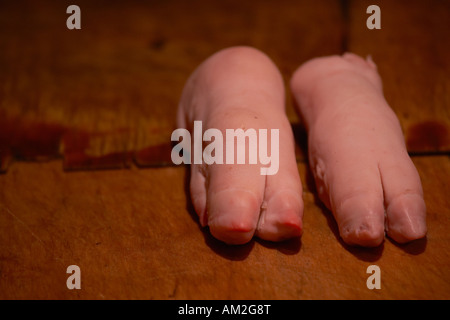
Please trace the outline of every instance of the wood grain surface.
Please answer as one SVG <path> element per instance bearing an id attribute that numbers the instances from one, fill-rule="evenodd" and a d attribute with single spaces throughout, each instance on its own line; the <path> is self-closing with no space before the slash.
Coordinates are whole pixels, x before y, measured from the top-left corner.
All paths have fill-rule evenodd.
<path id="1" fill-rule="evenodd" d="M 405 138 L 409 152 L 414 154 L 429 153 L 450 153 L 450 58 L 450 1 L 430 1 L 426 4 L 419 1 L 377 1 L 382 11 L 382 29 L 375 32 L 365 27 L 365 20 L 368 15 L 361 15 L 372 1 L 349 1 L 349 17 L 348 50 L 361 55 L 371 55 L 377 64 L 383 80 L 385 96 L 399 118 L 405 134 Z"/>
<path id="2" fill-rule="evenodd" d="M 449 299 L 450 182 L 450 60 L 450 1 L 355 1 L 348 0 L 306 1 L 205 1 L 18 1 L 0 1 L 0 173 L 0 258 L 0 299 Z M 244 246 L 228 246 L 214 239 L 207 230 L 200 227 L 189 200 L 187 168 L 172 166 L 170 159 L 170 135 L 175 126 L 175 114 L 183 85 L 196 66 L 217 50 L 234 45 L 251 45 L 267 53 L 279 67 L 287 84 L 292 73 L 300 64 L 313 57 L 350 51 L 373 57 L 382 76 L 386 98 L 398 116 L 405 134 L 405 142 L 422 179 L 428 212 L 428 237 L 406 245 L 398 245 L 388 239 L 379 248 L 369 249 L 349 247 L 340 241 L 336 225 L 330 213 L 318 201 L 306 158 L 305 134 L 294 110 L 286 85 L 287 113 L 296 135 L 298 166 L 304 187 L 305 214 L 303 238 L 280 243 L 255 240 Z M 66 8 L 75 3 L 81 8 L 82 30 L 68 30 Z M 368 30 L 366 7 L 375 3 L 381 7 L 381 30 Z M 81 290 L 69 290 L 66 285 L 68 265 L 78 265 L 81 270 Z M 374 264 L 381 268 L 381 290 L 368 290 L 366 268 Z"/>
<path id="3" fill-rule="evenodd" d="M 62 157 L 66 169 L 126 168 L 132 161 L 142 166 L 170 164 L 170 135 L 175 127 L 175 115 L 182 88 L 190 73 L 208 56 L 221 49 L 236 45 L 249 45 L 259 48 L 268 54 L 279 67 L 287 83 L 291 74 L 300 63 L 315 56 L 332 54 L 340 49 L 343 37 L 341 11 L 338 1 L 322 2 L 312 5 L 307 1 L 278 1 L 275 11 L 272 2 L 204 1 L 130 1 L 126 3 L 106 1 L 78 1 L 83 20 L 81 30 L 68 30 L 65 25 L 67 1 L 38 3 L 31 1 L 5 1 L 1 3 L 0 62 L 3 67 L 0 80 L 3 84 L 0 112 L 2 129 L 0 135 L 2 166 L 4 171 L 13 158 L 31 160 Z M 288 115 L 295 125 L 297 115 L 289 104 Z M 297 148 L 299 159 L 304 158 L 302 150 Z"/>
<path id="4" fill-rule="evenodd" d="M 139 169 L 64 173 L 58 161 L 42 163 L 19 163 L 0 179 L 1 270 L 0 285 L 0 299 L 260 299 L 450 299 L 450 287 L 448 272 L 449 255 L 448 251 L 450 219 L 447 211 L 450 206 L 448 177 L 450 166 L 448 156 L 413 158 L 422 178 L 428 209 L 429 234 L 426 239 L 400 246 L 388 240 L 375 249 L 348 247 L 339 240 L 336 225 L 330 213 L 318 204 L 305 163 L 298 164 L 302 181 L 307 182 L 303 197 L 305 202 L 304 235 L 300 238 L 278 244 L 257 240 L 242 246 L 228 246 L 214 239 L 207 230 L 200 228 L 186 192 L 186 170 L 179 168 Z M 81 290 L 68 290 L 66 286 L 66 267 L 77 264 L 81 270 Z M 374 264 L 381 268 L 381 290 L 370 290 L 366 287 L 367 267 Z"/>

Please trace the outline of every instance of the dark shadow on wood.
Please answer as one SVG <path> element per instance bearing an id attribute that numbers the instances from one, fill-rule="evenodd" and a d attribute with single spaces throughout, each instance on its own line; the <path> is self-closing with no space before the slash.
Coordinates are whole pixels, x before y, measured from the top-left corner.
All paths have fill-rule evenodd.
<path id="1" fill-rule="evenodd" d="M 286 255 L 293 255 L 298 254 L 301 248 L 301 237 L 295 237 L 297 238 L 288 239 L 280 242 L 276 242 L 268 241 L 260 239 L 256 239 L 256 241 L 264 247 L 270 249 L 274 249 Z"/>
<path id="2" fill-rule="evenodd" d="M 423 237 L 425 238 L 418 239 L 405 244 L 400 244 L 389 238 L 388 238 L 391 243 L 402 250 L 406 253 L 412 255 L 418 255 L 424 252 L 426 248 L 427 244 L 427 237 Z"/>

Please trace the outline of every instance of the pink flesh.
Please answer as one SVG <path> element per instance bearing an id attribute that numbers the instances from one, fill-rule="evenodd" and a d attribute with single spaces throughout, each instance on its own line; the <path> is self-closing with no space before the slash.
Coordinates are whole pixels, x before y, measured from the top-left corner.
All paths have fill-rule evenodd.
<path id="1" fill-rule="evenodd" d="M 233 164 L 191 165 L 191 179 L 190 184 L 191 198 L 202 225 L 208 225 L 213 236 L 229 244 L 240 244 L 248 242 L 254 235 L 267 240 L 276 241 L 300 236 L 302 232 L 302 217 L 303 211 L 302 188 L 295 159 L 293 133 L 285 112 L 284 85 L 280 73 L 267 56 L 255 49 L 244 47 L 236 47 L 223 50 L 213 55 L 195 70 L 186 84 L 180 102 L 178 116 L 178 126 L 191 130 L 194 120 L 202 120 L 203 130 L 214 128 L 220 129 L 225 137 L 225 129 L 250 128 L 279 129 L 279 169 L 277 174 L 265 176 L 260 174 L 261 164 Z"/>
<path id="2" fill-rule="evenodd" d="M 302 65 L 295 73 L 291 81 L 291 88 L 295 98 L 299 112 L 308 130 L 309 160 L 315 179 L 320 198 L 332 211 L 338 224 L 341 236 L 346 243 L 354 245 L 377 246 L 383 241 L 385 228 L 391 238 L 401 243 L 424 237 L 426 233 L 426 209 L 419 175 L 407 153 L 401 128 L 395 114 L 384 99 L 381 80 L 375 65 L 370 59 L 365 60 L 353 54 L 348 53 L 342 56 L 333 56 L 313 59 Z"/>

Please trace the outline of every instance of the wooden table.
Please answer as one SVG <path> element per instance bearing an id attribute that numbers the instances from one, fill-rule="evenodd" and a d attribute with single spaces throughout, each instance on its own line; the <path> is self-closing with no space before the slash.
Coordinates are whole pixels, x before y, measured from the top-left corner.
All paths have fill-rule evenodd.
<path id="1" fill-rule="evenodd" d="M 68 1 L 17 1 L 5 0 L 0 3 L 0 170 L 0 299 L 450 299 L 450 106 L 450 1 L 444 1 L 262 1 L 126 1 L 74 1 L 81 8 L 81 30 L 68 30 L 66 25 Z M 182 88 L 188 76 L 198 64 L 215 51 L 234 45 L 251 45 L 265 51 L 279 67 L 286 81 L 299 64 L 313 57 L 351 51 L 361 55 L 372 55 L 383 78 L 386 98 L 400 119 L 409 151 L 422 179 L 428 211 L 427 219 L 429 231 L 427 238 L 400 246 L 388 239 L 379 247 L 372 249 L 349 247 L 339 239 L 337 227 L 330 213 L 319 203 L 305 156 L 305 137 L 288 95 L 287 112 L 297 135 L 298 168 L 304 185 L 304 236 L 280 244 L 257 240 L 241 246 L 228 246 L 214 239 L 207 230 L 201 228 L 189 200 L 187 168 L 173 166 L 170 161 L 170 135 L 175 126 L 175 113 Z M 366 27 L 367 7 L 375 3 L 381 8 L 381 30 L 370 30 Z M 81 289 L 69 290 L 66 284 L 69 265 L 78 265 L 81 271 Z M 381 289 L 367 289 L 369 265 L 378 265 L 381 271 Z"/>

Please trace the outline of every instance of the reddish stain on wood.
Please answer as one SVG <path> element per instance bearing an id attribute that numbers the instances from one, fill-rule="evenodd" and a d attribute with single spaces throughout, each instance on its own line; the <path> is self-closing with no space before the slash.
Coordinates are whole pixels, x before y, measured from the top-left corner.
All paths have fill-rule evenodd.
<path id="1" fill-rule="evenodd" d="M 110 169 L 117 169 L 129 167 L 132 157 L 132 152 L 127 150 L 123 151 L 107 152 L 103 154 L 95 155 L 90 154 L 91 142 L 94 139 L 107 139 L 110 132 L 104 133 L 92 133 L 83 131 L 73 130 L 65 134 L 62 140 L 64 164 L 64 169 L 69 170 L 77 170 Z"/>
<path id="2" fill-rule="evenodd" d="M 134 160 L 136 165 L 145 167 L 146 166 L 157 166 L 172 165 L 173 163 L 171 159 L 171 154 L 172 146 L 169 139 L 167 143 L 161 144 L 148 147 L 138 151 L 134 155 Z"/>
<path id="3" fill-rule="evenodd" d="M 450 151 L 449 147 L 450 143 L 449 130 L 446 125 L 440 122 L 431 120 L 418 123 L 409 128 L 406 135 L 407 139 L 406 140 L 408 151 L 416 152 L 417 151 L 421 152 L 428 151 Z"/>
<path id="4" fill-rule="evenodd" d="M 5 172 L 9 164 L 13 158 L 21 160 L 34 161 L 41 161 L 59 157 L 59 148 L 61 139 L 67 128 L 57 124 L 44 123 L 28 121 L 22 119 L 18 117 L 12 118 L 7 118 L 2 115 L 0 121 L 0 172 Z"/>
<path id="5" fill-rule="evenodd" d="M 121 129 L 104 132 L 90 132 L 73 128 L 68 128 L 57 124 L 26 120 L 19 117 L 7 117 L 3 115 L 0 118 L 0 172 L 6 172 L 9 164 L 14 159 L 32 161 L 43 161 L 55 158 L 62 157 L 64 170 L 80 170 L 113 169 L 127 168 L 134 162 L 140 167 L 171 165 L 171 151 L 172 145 L 169 136 L 166 143 L 150 145 L 135 151 L 132 146 L 127 144 L 127 139 L 130 133 L 128 129 Z M 98 142 L 112 141 L 119 144 L 119 150 L 98 145 Z"/>

